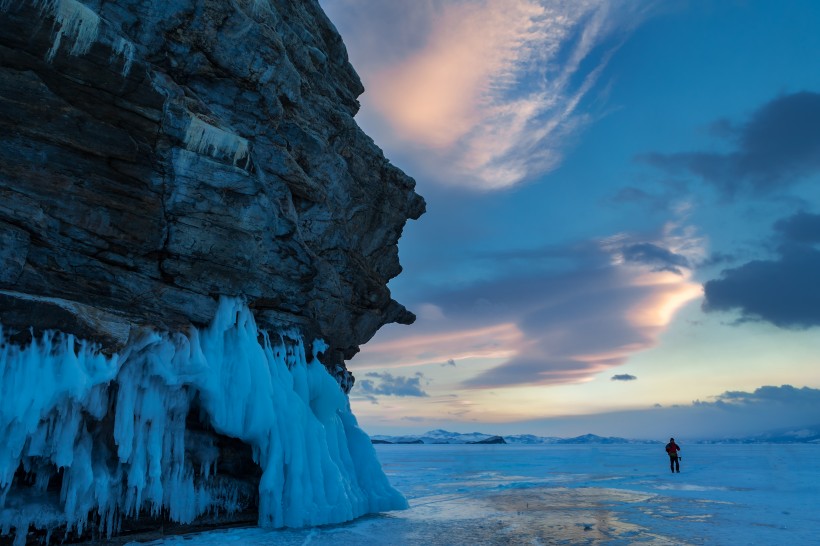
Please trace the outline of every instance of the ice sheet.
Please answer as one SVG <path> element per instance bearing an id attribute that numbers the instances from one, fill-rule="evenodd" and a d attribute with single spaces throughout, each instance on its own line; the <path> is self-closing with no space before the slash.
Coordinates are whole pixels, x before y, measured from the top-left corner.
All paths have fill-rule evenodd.
<path id="1" fill-rule="evenodd" d="M 253 545 L 310 545 L 499 544 L 632 544 L 665 545 L 810 544 L 816 542 L 816 530 L 820 521 L 815 505 L 820 495 L 820 469 L 810 462 L 820 460 L 820 445 L 689 445 L 683 444 L 682 473 L 671 475 L 662 445 L 599 446 L 423 445 L 379 445 L 376 450 L 392 483 L 409 497 L 410 510 L 365 517 L 348 524 L 295 531 L 267 531 L 254 528 L 213 532 L 155 542 L 196 546 L 238 543 Z"/>

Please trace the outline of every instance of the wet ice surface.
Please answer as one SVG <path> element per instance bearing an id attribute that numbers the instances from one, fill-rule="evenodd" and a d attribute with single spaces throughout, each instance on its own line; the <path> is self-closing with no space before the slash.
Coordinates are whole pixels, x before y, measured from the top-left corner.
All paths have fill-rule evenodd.
<path id="1" fill-rule="evenodd" d="M 393 485 L 407 496 L 411 509 L 366 517 L 347 524 L 300 530 L 237 529 L 171 538 L 154 543 L 189 545 L 245 544 L 256 545 L 509 544 L 651 544 L 815 544 L 820 517 L 815 507 L 820 496 L 820 445 L 683 445 L 681 474 L 671 474 L 662 445 L 591 446 L 435 445 L 378 445 L 377 453 Z"/>

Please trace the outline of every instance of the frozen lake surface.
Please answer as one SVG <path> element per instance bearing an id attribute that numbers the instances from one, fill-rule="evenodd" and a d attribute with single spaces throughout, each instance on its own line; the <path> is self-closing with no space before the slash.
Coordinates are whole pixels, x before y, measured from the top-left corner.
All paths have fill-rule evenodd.
<path id="1" fill-rule="evenodd" d="M 681 474 L 672 474 L 662 445 L 552 445 L 530 446 L 504 445 L 377 445 L 377 453 L 392 484 L 407 496 L 411 509 L 364 517 L 346 524 L 301 530 L 270 531 L 255 528 L 220 531 L 170 538 L 152 544 L 205 545 L 345 545 L 422 544 L 443 545 L 510 544 L 628 544 L 793 545 L 818 543 L 820 486 L 820 445 L 682 445 Z"/>

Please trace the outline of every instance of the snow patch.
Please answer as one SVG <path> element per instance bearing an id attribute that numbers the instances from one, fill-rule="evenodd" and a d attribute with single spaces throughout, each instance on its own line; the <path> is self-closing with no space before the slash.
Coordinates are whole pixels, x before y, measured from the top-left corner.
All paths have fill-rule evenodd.
<path id="1" fill-rule="evenodd" d="M 320 340 L 313 341 L 313 360 L 308 362 L 303 341 L 297 332 L 285 331 L 272 336 L 258 329 L 252 314 L 240 300 L 223 298 L 209 328 L 174 334 L 148 332 L 133 340 L 120 354 L 108 357 L 73 336 L 50 332 L 24 348 L 13 345 L 0 327 L 0 528 L 5 536 L 15 529 L 66 527 L 82 534 L 91 518 L 101 533 L 112 536 L 122 517 L 149 514 L 185 524 L 204 514 L 241 509 L 237 487 L 219 473 L 218 451 L 211 440 L 188 428 L 187 419 L 192 411 L 221 435 L 236 438 L 249 445 L 262 472 L 259 487 L 259 525 L 271 527 L 303 527 L 347 521 L 367 513 L 406 508 L 406 501 L 387 481 L 367 435 L 358 426 L 345 394 L 317 357 L 328 347 Z"/>

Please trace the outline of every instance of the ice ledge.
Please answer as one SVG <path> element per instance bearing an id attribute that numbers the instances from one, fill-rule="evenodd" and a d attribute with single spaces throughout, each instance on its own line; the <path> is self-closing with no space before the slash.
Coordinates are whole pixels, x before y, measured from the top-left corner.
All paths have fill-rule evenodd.
<path id="1" fill-rule="evenodd" d="M 101 355 L 97 346 L 51 331 L 22 348 L 10 342 L 0 327 L 0 532 L 23 542 L 29 529 L 64 529 L 67 536 L 85 536 L 92 532 L 112 536 L 124 520 L 149 517 L 189 524 L 208 514 L 246 510 L 249 504 L 257 503 L 259 525 L 274 527 L 300 527 L 342 522 L 370 513 L 407 507 L 404 497 L 389 485 L 366 434 L 358 426 L 343 391 L 319 361 L 323 343 L 315 340 L 313 357 L 309 363 L 301 337 L 291 330 L 272 335 L 258 330 L 252 314 L 241 301 L 224 297 L 209 328 L 173 334 L 143 332 L 116 355 Z M 237 439 L 246 446 L 259 470 L 257 491 L 248 496 L 230 461 L 222 461 L 217 436 Z"/>

